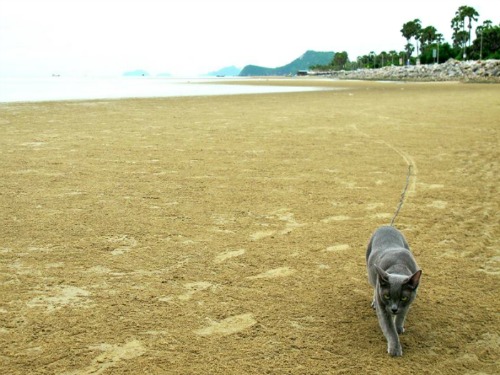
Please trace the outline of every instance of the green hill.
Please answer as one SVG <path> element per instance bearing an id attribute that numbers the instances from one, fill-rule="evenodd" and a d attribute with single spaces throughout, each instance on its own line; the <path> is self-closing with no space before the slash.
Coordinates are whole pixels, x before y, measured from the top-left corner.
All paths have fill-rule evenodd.
<path id="1" fill-rule="evenodd" d="M 326 65 L 330 64 L 334 56 L 334 52 L 319 52 L 310 50 L 290 63 L 281 67 L 271 68 L 264 67 L 253 65 L 246 65 L 238 76 L 276 76 L 295 75 L 300 70 L 308 70 L 311 66 L 320 65 Z"/>

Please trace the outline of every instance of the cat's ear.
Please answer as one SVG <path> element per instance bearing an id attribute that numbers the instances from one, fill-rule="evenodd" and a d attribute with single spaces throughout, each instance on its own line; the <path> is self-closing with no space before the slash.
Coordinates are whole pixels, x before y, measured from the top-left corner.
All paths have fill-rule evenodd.
<path id="1" fill-rule="evenodd" d="M 413 274 L 408 280 L 406 283 L 410 288 L 415 289 L 418 287 L 420 279 L 422 272 L 423 271 L 419 270 Z"/>
<path id="2" fill-rule="evenodd" d="M 379 265 L 374 265 L 379 277 L 379 281 L 381 285 L 385 285 L 389 283 L 389 276 L 386 271 L 385 271 L 378 266 Z"/>

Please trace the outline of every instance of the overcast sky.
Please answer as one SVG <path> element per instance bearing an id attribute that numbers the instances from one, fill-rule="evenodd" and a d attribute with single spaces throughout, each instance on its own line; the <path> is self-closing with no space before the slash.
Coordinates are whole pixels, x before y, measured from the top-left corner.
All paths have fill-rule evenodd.
<path id="1" fill-rule="evenodd" d="M 81 76 L 119 75 L 128 70 L 143 69 L 154 75 L 166 72 L 176 75 L 188 76 L 206 73 L 231 65 L 241 68 L 248 64 L 276 67 L 287 64 L 308 50 L 327 51 L 347 51 L 351 60 L 368 53 L 403 49 L 406 42 L 400 31 L 404 22 L 419 18 L 424 26 L 433 25 L 451 43 L 451 20 L 460 5 L 473 6 L 480 14 L 479 23 L 489 18 L 495 24 L 500 23 L 500 0 L 341 0 L 61 0 L 0 0 L 0 75 L 28 76 L 57 74 Z"/>

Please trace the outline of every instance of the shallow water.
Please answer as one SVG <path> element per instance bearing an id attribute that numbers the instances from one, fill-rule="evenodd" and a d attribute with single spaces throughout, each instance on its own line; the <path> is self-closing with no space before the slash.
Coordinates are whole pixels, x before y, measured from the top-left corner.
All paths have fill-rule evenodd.
<path id="1" fill-rule="evenodd" d="M 44 77 L 46 78 L 0 78 L 0 102 L 29 102 L 63 100 L 126 98 L 188 96 L 227 95 L 240 94 L 267 93 L 319 90 L 318 88 L 304 87 L 246 86 L 242 78 L 242 85 L 227 85 L 205 84 L 211 82 L 223 82 L 224 78 L 189 79 L 167 78 L 133 77 L 100 78 Z"/>

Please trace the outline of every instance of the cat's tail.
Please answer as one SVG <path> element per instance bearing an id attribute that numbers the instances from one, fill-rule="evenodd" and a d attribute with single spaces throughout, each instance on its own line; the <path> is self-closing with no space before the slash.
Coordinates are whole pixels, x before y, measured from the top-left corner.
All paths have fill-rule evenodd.
<path id="1" fill-rule="evenodd" d="M 390 223 L 390 226 L 394 226 L 394 223 L 403 205 L 406 198 L 407 193 L 412 172 L 412 166 L 410 163 L 408 166 L 408 170 L 406 178 L 406 182 L 403 190 L 401 194 L 400 200 L 394 215 Z"/>

